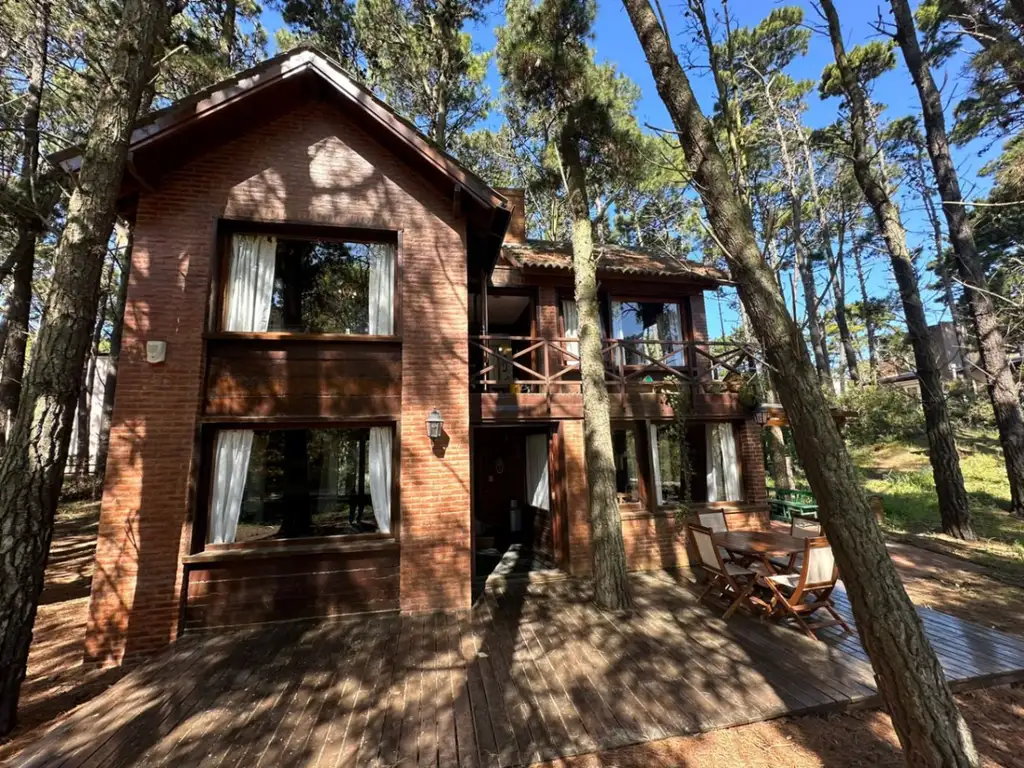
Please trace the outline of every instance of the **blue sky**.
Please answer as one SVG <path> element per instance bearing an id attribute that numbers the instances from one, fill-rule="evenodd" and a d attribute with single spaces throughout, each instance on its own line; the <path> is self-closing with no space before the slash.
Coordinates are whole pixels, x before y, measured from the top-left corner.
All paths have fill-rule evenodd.
<path id="1" fill-rule="evenodd" d="M 612 62 L 641 88 L 637 114 L 640 123 L 669 128 L 671 122 L 657 92 L 642 50 L 621 2 L 603 0 L 599 5 L 594 44 L 598 59 Z M 822 32 L 823 23 L 810 2 L 799 0 L 783 3 L 766 0 L 733 0 L 729 8 L 740 26 L 754 26 L 775 7 L 796 4 L 804 9 L 805 23 L 814 28 L 808 54 L 794 62 L 788 73 L 796 79 L 818 80 L 824 66 L 832 60 L 831 44 Z M 875 29 L 880 15 L 885 22 L 891 18 L 888 3 L 875 0 L 836 0 L 848 47 L 880 37 Z M 921 111 L 917 93 L 897 51 L 897 69 L 882 76 L 875 84 L 874 99 L 889 106 L 885 118 L 892 119 Z M 998 145 L 987 150 L 981 142 L 954 150 L 965 196 L 970 199 L 984 196 L 988 182 L 976 175 L 981 167 L 998 152 Z M 471 29 L 475 45 L 481 50 L 492 50 L 495 44 L 494 30 L 504 23 L 503 3 L 497 0 L 489 5 L 486 19 Z M 907 199 L 903 203 L 904 220 L 912 247 L 922 243 L 928 251 L 931 242 L 930 229 L 918 203 Z M 955 58 L 935 74 L 947 104 L 955 104 L 963 94 L 957 90 L 962 77 L 963 58 Z M 826 126 L 835 119 L 837 99 L 821 100 L 812 92 L 805 121 L 812 127 Z M 690 43 L 684 34 L 683 9 L 686 3 L 679 0 L 669 0 L 662 4 L 678 51 Z M 888 264 L 876 258 L 870 266 L 869 291 L 883 296 L 893 288 Z M 690 75 L 696 94 L 708 113 L 713 103 L 713 84 L 708 73 L 692 71 Z M 262 15 L 273 45 L 273 32 L 282 26 L 279 14 L 271 8 Z M 717 336 L 721 331 L 716 306 L 708 306 L 710 332 Z M 923 288 L 933 321 L 941 318 L 941 310 L 934 296 Z M 493 62 L 487 81 L 493 96 L 498 94 L 501 86 Z M 726 330 L 736 322 L 736 313 L 724 308 Z M 500 113 L 491 115 L 490 123 L 500 122 Z M 704 61 L 699 50 L 694 52 L 695 60 Z M 947 115 L 947 123 L 952 127 L 952 115 Z"/>

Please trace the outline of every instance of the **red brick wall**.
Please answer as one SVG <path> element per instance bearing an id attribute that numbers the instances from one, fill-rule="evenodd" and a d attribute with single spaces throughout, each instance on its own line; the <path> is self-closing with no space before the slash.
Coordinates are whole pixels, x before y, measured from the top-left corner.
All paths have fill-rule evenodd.
<path id="1" fill-rule="evenodd" d="M 628 567 L 632 570 L 641 570 L 679 567 L 689 565 L 685 536 L 686 519 L 678 522 L 672 512 L 636 512 L 623 510 L 622 524 Z M 563 421 L 566 481 L 568 487 L 569 569 L 574 576 L 589 575 L 592 570 L 590 542 L 589 509 L 586 484 L 582 420 Z M 726 513 L 733 527 L 756 527 L 766 521 L 766 502 L 764 466 L 757 423 L 745 420 L 737 430 L 737 448 L 741 463 L 745 497 L 743 502 L 726 508 Z"/>
<path id="2" fill-rule="evenodd" d="M 467 327 L 464 221 L 453 219 L 451 202 L 332 106 L 312 102 L 182 167 L 140 198 L 122 356 L 102 509 L 86 647 L 90 659 L 112 662 L 164 646 L 177 634 L 182 580 L 181 557 L 187 550 L 190 531 L 189 514 L 203 365 L 202 335 L 219 217 L 340 226 L 369 226 L 402 232 L 404 376 L 401 428 L 401 602 L 404 610 L 468 606 L 470 584 Z M 445 417 L 445 448 L 431 446 L 424 426 L 428 411 L 437 406 Z M 168 341 L 167 363 L 154 367 L 143 362 L 146 339 Z"/>

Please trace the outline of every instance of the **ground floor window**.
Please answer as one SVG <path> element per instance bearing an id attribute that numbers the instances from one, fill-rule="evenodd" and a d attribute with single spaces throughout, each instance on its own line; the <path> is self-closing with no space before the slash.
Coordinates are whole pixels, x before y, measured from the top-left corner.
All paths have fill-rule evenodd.
<path id="1" fill-rule="evenodd" d="M 686 426 L 686 456 L 682 455 L 684 442 L 680 439 L 679 424 L 651 424 L 649 430 L 652 460 L 652 471 L 655 501 L 658 506 L 678 504 L 684 500 L 687 479 L 689 484 L 690 502 L 742 501 L 739 458 L 736 450 L 735 429 L 731 422 L 691 424 Z"/>
<path id="2" fill-rule="evenodd" d="M 613 444 L 613 449 L 616 471 L 616 487 L 619 503 L 632 503 L 640 501 L 639 468 L 637 457 L 635 433 L 633 429 L 616 429 L 612 430 Z"/>
<path id="3" fill-rule="evenodd" d="M 391 531 L 393 427 L 366 428 L 274 429 L 221 429 L 215 436 L 209 522 L 207 541 L 211 545 L 271 539 L 285 539 Z"/>

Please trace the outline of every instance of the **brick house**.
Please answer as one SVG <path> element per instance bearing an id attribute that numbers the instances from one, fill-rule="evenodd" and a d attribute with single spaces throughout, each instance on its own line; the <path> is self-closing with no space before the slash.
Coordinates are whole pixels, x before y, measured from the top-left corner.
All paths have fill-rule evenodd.
<path id="1" fill-rule="evenodd" d="M 159 649 L 186 630 L 368 611 L 466 609 L 474 586 L 495 567 L 560 569 L 581 576 L 590 569 L 577 330 L 568 247 L 527 239 L 522 192 L 490 189 L 317 52 L 298 48 L 147 117 L 134 133 L 120 205 L 135 227 L 134 251 L 86 643 L 89 658 L 110 663 Z M 723 282 L 714 269 L 616 247 L 605 247 L 600 267 L 602 314 L 623 525 L 631 568 L 683 567 L 688 560 L 676 516 L 684 464 L 668 428 L 672 413 L 657 389 L 666 377 L 684 377 L 694 394 L 687 428 L 693 505 L 713 505 L 739 517 L 764 514 L 765 490 L 759 427 L 708 363 L 703 292 Z M 441 421 L 438 438 L 428 436 L 430 416 Z M 70 151 L 59 158 L 72 171 L 79 159 Z"/>

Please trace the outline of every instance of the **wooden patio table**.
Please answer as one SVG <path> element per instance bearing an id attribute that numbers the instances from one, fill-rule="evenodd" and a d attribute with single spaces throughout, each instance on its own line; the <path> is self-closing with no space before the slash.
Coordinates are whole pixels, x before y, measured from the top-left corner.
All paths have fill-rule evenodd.
<path id="1" fill-rule="evenodd" d="M 771 561 L 772 556 L 787 560 L 796 554 L 802 553 L 804 549 L 804 540 L 787 534 L 769 531 L 731 531 L 712 534 L 714 543 L 737 556 L 745 563 L 760 561 L 771 575 L 777 572 Z"/>

